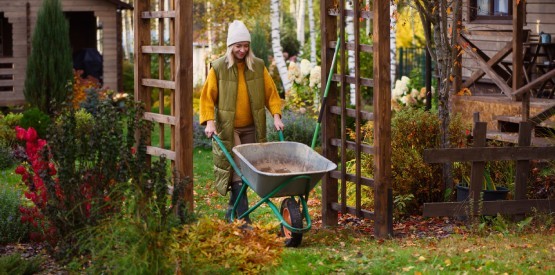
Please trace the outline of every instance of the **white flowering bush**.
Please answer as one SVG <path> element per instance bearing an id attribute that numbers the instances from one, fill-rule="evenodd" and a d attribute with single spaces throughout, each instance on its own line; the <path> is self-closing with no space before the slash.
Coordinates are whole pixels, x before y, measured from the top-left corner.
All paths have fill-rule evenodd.
<path id="1" fill-rule="evenodd" d="M 396 81 L 394 89 L 392 91 L 391 104 L 392 102 L 392 109 L 399 110 L 404 107 L 409 107 L 418 108 L 424 106 L 426 103 L 426 89 L 427 88 L 423 87 L 419 90 L 411 84 L 410 78 L 402 75 L 401 79 Z M 435 90 L 432 85 L 432 94 L 435 94 Z"/>
<path id="2" fill-rule="evenodd" d="M 302 59 L 299 63 L 291 62 L 288 67 L 288 79 L 292 82 L 292 86 L 291 90 L 286 92 L 286 108 L 302 114 L 306 114 L 317 117 L 319 111 L 321 80 L 321 66 L 313 66 L 307 59 Z"/>

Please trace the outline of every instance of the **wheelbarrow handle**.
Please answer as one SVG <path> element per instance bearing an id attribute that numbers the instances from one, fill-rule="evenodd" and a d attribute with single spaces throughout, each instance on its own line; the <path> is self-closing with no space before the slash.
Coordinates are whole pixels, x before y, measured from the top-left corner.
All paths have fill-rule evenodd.
<path id="1" fill-rule="evenodd" d="M 284 141 L 284 139 L 283 130 L 278 130 L 278 133 L 280 141 Z"/>
<path id="2" fill-rule="evenodd" d="M 238 167 L 229 151 L 226 148 L 222 141 L 218 136 L 217 134 L 213 134 L 212 137 L 216 142 L 217 143 L 232 167 L 238 176 L 243 179 L 243 175 Z"/>

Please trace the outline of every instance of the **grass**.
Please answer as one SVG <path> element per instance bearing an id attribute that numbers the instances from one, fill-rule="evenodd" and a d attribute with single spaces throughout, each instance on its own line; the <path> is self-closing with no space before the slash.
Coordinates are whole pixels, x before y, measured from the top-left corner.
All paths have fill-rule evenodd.
<path id="1" fill-rule="evenodd" d="M 484 237 L 475 235 L 453 235 L 444 239 L 414 239 L 410 238 L 387 240 L 383 242 L 372 239 L 349 230 L 338 231 L 330 230 L 319 230 L 311 234 L 307 234 L 306 246 L 295 249 L 286 249 L 283 255 L 281 265 L 270 273 L 275 274 L 324 274 L 328 273 L 351 274 L 382 274 L 386 273 L 425 274 L 453 273 L 463 271 L 473 273 L 503 273 L 546 274 L 555 272 L 553 235 L 547 236 L 538 233 L 526 235 L 505 235 L 492 234 Z"/>
<path id="2" fill-rule="evenodd" d="M 371 235 L 356 228 L 323 228 L 315 226 L 303 235 L 303 244 L 298 248 L 289 248 L 284 250 L 279 260 L 280 264 L 270 270 L 268 274 L 375 274 L 395 273 L 406 274 L 470 273 L 500 273 L 551 274 L 555 273 L 555 244 L 553 240 L 555 235 L 554 216 L 539 216 L 534 216 L 534 222 L 524 225 L 524 228 L 508 221 L 502 223 L 480 224 L 480 229 L 458 228 L 446 238 L 426 237 L 408 237 L 385 240 L 376 240 Z M 223 219 L 229 196 L 221 196 L 213 187 L 212 153 L 210 149 L 195 149 L 193 158 L 194 164 L 194 174 L 195 210 L 198 215 Z M 275 234 L 279 233 L 277 220 L 266 205 L 255 210 L 251 216 L 256 223 L 271 224 Z M 15 187 L 21 179 L 10 170 L 0 171 L 0 180 L 11 182 Z M 310 205 L 311 218 L 317 219 L 320 211 L 320 203 Z M 250 190 L 249 197 L 251 204 L 261 199 Z M 318 200 L 321 186 L 318 184 L 311 196 Z"/>

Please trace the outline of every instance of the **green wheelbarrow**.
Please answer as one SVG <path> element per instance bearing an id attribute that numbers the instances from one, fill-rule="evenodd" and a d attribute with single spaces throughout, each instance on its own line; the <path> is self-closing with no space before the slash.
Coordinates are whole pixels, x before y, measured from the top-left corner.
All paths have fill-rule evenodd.
<path id="1" fill-rule="evenodd" d="M 232 150 L 240 161 L 240 169 L 217 135 L 213 135 L 214 139 L 225 154 L 236 174 L 240 176 L 244 184 L 237 199 L 234 204 L 231 214 L 231 220 L 243 218 L 265 203 L 269 206 L 280 222 L 281 235 L 286 239 L 285 243 L 286 247 L 296 247 L 300 245 L 302 240 L 302 234 L 311 228 L 312 223 L 308 213 L 307 203 L 309 192 L 313 189 L 324 174 L 337 168 L 336 164 L 323 157 L 308 146 L 303 143 L 283 141 L 283 136 L 280 131 L 281 142 L 254 143 L 235 146 Z M 262 199 L 244 213 L 238 217 L 234 217 L 239 202 L 242 196 L 246 196 L 247 188 L 251 188 Z M 282 202 L 279 210 L 270 198 L 286 197 Z M 306 222 L 306 226 L 303 225 L 303 217 Z"/>

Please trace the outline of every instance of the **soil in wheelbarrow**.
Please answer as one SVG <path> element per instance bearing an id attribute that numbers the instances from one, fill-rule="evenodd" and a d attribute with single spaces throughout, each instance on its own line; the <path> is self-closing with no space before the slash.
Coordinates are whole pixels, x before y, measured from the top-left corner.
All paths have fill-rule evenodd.
<path id="1" fill-rule="evenodd" d="M 293 162 L 289 159 L 285 161 L 275 160 L 272 161 L 264 160 L 252 163 L 253 165 L 258 171 L 266 173 L 283 174 L 293 173 L 306 172 L 314 171 L 316 169 L 305 163 Z"/>

